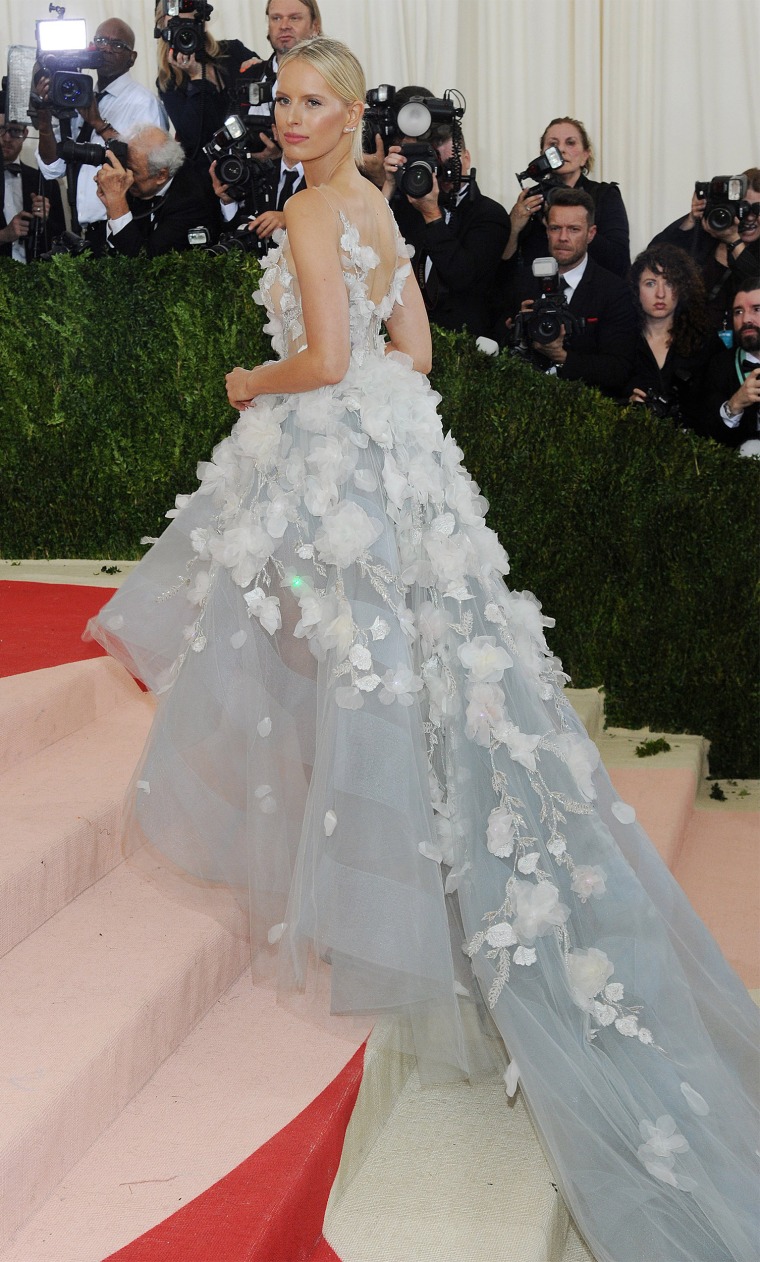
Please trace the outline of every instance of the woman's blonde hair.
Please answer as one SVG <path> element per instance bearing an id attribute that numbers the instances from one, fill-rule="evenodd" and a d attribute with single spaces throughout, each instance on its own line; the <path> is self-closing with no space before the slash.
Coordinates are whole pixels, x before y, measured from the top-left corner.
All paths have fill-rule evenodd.
<path id="1" fill-rule="evenodd" d="M 304 60 L 318 71 L 330 87 L 347 106 L 357 101 L 364 104 L 366 93 L 366 82 L 364 72 L 357 58 L 344 43 L 324 36 L 319 36 L 299 43 L 285 53 L 278 63 L 278 77 L 287 64 L 296 60 Z M 363 163 L 362 135 L 362 124 L 360 119 L 352 138 L 352 154 L 358 166 Z"/>
<path id="2" fill-rule="evenodd" d="M 592 144 L 585 127 L 581 121 L 568 116 L 564 116 L 553 119 L 544 130 L 540 142 L 540 147 L 543 151 L 545 138 L 552 127 L 559 123 L 565 123 L 573 126 L 578 132 L 582 140 L 583 148 L 587 150 L 589 155 L 587 160 L 582 169 L 582 174 L 587 175 L 593 169 L 594 161 L 594 153 Z"/>
<path id="3" fill-rule="evenodd" d="M 186 77 L 182 69 L 173 64 L 169 60 L 170 45 L 164 40 L 160 38 L 157 50 L 158 72 L 157 80 L 159 91 L 165 91 L 171 83 L 177 88 Z M 206 28 L 205 37 L 205 48 L 207 59 L 212 63 L 219 59 L 221 52 L 220 44 Z M 162 0 L 158 0 L 155 11 L 155 24 L 165 15 Z"/>

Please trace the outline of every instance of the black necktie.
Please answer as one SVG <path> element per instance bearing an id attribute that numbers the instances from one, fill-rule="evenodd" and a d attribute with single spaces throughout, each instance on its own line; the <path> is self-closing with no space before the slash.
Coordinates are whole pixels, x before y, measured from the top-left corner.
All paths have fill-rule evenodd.
<path id="1" fill-rule="evenodd" d="M 18 163 L 10 163 L 5 165 L 4 169 L 6 173 L 16 177 L 21 175 L 21 165 Z"/>
<path id="2" fill-rule="evenodd" d="M 283 210 L 286 202 L 293 193 L 294 186 L 299 178 L 299 173 L 295 170 L 286 170 L 283 182 L 277 201 L 276 209 L 279 211 Z"/>
<path id="3" fill-rule="evenodd" d="M 560 277 L 559 284 L 560 292 L 565 293 L 571 288 L 569 284 L 564 277 Z"/>

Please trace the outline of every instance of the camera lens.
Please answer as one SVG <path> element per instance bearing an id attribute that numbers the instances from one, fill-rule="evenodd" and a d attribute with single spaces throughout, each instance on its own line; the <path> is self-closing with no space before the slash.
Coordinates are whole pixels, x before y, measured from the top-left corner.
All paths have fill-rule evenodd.
<path id="1" fill-rule="evenodd" d="M 245 184 L 250 176 L 246 164 L 234 155 L 229 155 L 218 160 L 217 165 L 217 176 L 221 183 L 229 186 L 234 185 Z"/>
<path id="2" fill-rule="evenodd" d="M 556 340 L 562 334 L 562 325 L 555 313 L 545 313 L 535 322 L 535 326 L 531 330 L 532 339 L 542 344 L 547 344 Z"/>
<path id="3" fill-rule="evenodd" d="M 181 26 L 174 33 L 172 44 L 173 49 L 176 54 L 190 56 L 196 52 L 200 43 L 200 32 L 192 25 L 183 21 Z"/>
<path id="4" fill-rule="evenodd" d="M 89 77 L 85 77 L 85 83 L 83 83 L 83 76 L 77 75 L 69 77 L 62 74 L 56 77 L 55 90 L 56 104 L 72 107 L 76 107 L 81 104 L 89 104 L 85 99 L 87 93 L 87 87 L 90 83 Z"/>
<path id="5" fill-rule="evenodd" d="M 707 224 L 715 231 L 721 231 L 731 226 L 734 218 L 734 209 L 726 206 L 716 206 L 711 209 L 707 215 Z"/>
<path id="6" fill-rule="evenodd" d="M 405 166 L 401 185 L 403 192 L 413 197 L 423 197 L 430 193 L 433 187 L 433 172 L 427 163 L 420 161 Z"/>

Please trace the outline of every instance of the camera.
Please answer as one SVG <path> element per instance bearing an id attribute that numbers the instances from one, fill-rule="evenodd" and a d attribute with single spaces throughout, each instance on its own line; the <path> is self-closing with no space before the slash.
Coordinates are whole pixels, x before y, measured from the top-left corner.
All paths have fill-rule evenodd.
<path id="1" fill-rule="evenodd" d="M 698 198 L 706 200 L 704 215 L 705 222 L 713 231 L 720 232 L 730 227 L 734 219 L 744 217 L 747 212 L 745 208 L 750 204 L 745 201 L 748 184 L 747 176 L 742 175 L 713 177 L 709 182 L 695 182 L 695 193 Z"/>
<path id="2" fill-rule="evenodd" d="M 217 256 L 237 251 L 256 254 L 260 258 L 264 257 L 269 249 L 269 238 L 260 239 L 256 233 L 249 228 L 250 221 L 257 217 L 253 214 L 247 221 L 231 231 L 223 232 L 216 243 L 211 242 L 209 230 L 203 226 L 188 231 L 188 244 L 203 250 L 211 255 Z"/>
<path id="3" fill-rule="evenodd" d="M 164 0 L 163 6 L 164 14 L 170 18 L 165 27 L 155 26 L 154 31 L 154 38 L 164 40 L 176 55 L 194 56 L 200 61 L 205 55 L 205 24 L 210 18 L 214 7 L 202 0 Z"/>
<path id="4" fill-rule="evenodd" d="M 210 162 L 217 162 L 216 174 L 220 182 L 228 186 L 228 193 L 236 201 L 244 201 L 255 216 L 274 205 L 274 165 L 270 162 L 263 162 L 254 156 L 261 148 L 258 136 L 254 136 L 238 115 L 231 115 L 203 148 L 203 152 Z"/>
<path id="5" fill-rule="evenodd" d="M 105 147 L 97 143 L 77 142 L 70 139 L 62 139 L 56 146 L 57 157 L 73 165 L 84 165 L 101 166 L 106 160 L 106 155 L 108 151 L 112 152 L 122 165 L 126 167 L 128 148 L 127 143 L 116 139 L 109 141 Z"/>
<path id="6" fill-rule="evenodd" d="M 534 341 L 545 346 L 563 336 L 568 337 L 585 329 L 585 320 L 570 311 L 560 284 L 557 261 L 552 257 L 535 259 L 532 266 L 533 275 L 542 281 L 542 291 L 540 297 L 534 302 L 532 310 L 518 313 L 515 320 L 514 337 L 516 346 L 525 352 Z"/>
<path id="7" fill-rule="evenodd" d="M 249 111 L 249 144 L 252 152 L 261 152 L 264 148 L 264 143 L 261 139 L 261 132 L 272 140 L 274 136 L 273 121 L 274 82 L 270 80 L 254 79 L 250 77 L 257 68 L 251 67 L 245 75 L 238 77 L 233 88 L 234 97 L 241 112 Z"/>
<path id="8" fill-rule="evenodd" d="M 555 173 L 565 163 L 557 146 L 550 146 L 528 164 L 527 168 L 521 173 L 516 173 L 516 177 L 522 188 L 524 180 L 535 180 L 535 186 L 527 190 L 528 196 L 543 195 L 547 204 L 550 200 L 551 190 L 562 186 Z"/>
<path id="9" fill-rule="evenodd" d="M 376 146 L 376 139 L 378 135 L 382 137 L 384 150 L 387 154 L 390 145 L 398 135 L 397 112 L 395 106 L 396 90 L 394 85 L 382 84 L 376 88 L 368 90 L 366 97 L 366 106 L 363 121 L 363 150 L 367 153 L 374 153 Z"/>
<path id="10" fill-rule="evenodd" d="M 86 26 L 84 20 L 59 18 L 52 20 L 39 20 L 36 25 L 38 71 L 36 77 L 50 77 L 50 87 L 46 101 L 34 95 L 32 101 L 38 108 L 47 106 L 57 117 L 72 117 L 76 111 L 86 109 L 92 102 L 94 93 L 92 77 L 82 72 L 86 69 L 100 70 L 102 66 L 101 54 L 96 50 L 87 48 Z"/>
<path id="11" fill-rule="evenodd" d="M 679 423 L 681 419 L 679 400 L 675 394 L 659 394 L 654 387 L 647 388 L 644 404 L 658 419 L 670 419 Z"/>
<path id="12" fill-rule="evenodd" d="M 396 186 L 399 191 L 412 197 L 419 198 L 425 196 L 432 191 L 435 177 L 439 174 L 440 165 L 436 151 L 429 143 L 404 143 L 401 147 L 401 152 L 407 162 L 396 170 Z"/>
<path id="13" fill-rule="evenodd" d="M 56 255 L 68 255 L 76 257 L 91 251 L 91 244 L 75 233 L 67 230 L 53 240 L 51 248 L 39 256 L 42 261 L 51 261 Z"/>

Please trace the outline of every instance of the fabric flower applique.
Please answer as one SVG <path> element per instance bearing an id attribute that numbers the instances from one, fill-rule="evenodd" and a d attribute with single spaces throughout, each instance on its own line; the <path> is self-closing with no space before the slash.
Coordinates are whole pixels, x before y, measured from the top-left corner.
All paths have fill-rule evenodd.
<path id="1" fill-rule="evenodd" d="M 675 1158 L 689 1151 L 691 1145 L 677 1129 L 675 1121 L 669 1114 L 663 1114 L 653 1123 L 645 1118 L 640 1124 L 640 1134 L 645 1142 L 638 1147 L 637 1154 L 639 1160 L 653 1177 L 681 1190 L 690 1192 L 696 1190 L 697 1184 L 693 1178 L 676 1173 Z"/>
<path id="2" fill-rule="evenodd" d="M 248 607 L 249 616 L 256 616 L 265 630 L 271 634 L 282 627 L 282 623 L 280 605 L 277 597 L 267 596 L 263 589 L 258 586 L 244 594 L 244 600 Z"/>
<path id="3" fill-rule="evenodd" d="M 382 678 L 382 689 L 378 695 L 381 703 L 388 706 L 394 702 L 407 707 L 413 704 L 415 694 L 423 688 L 423 679 L 402 663 L 398 663 L 394 669 L 389 669 Z"/>
<path id="4" fill-rule="evenodd" d="M 593 999 L 604 987 L 614 971 L 614 966 L 604 952 L 592 947 L 587 950 L 576 950 L 569 953 L 566 964 L 572 997 L 575 1003 L 586 1012 L 593 1012 L 594 1008 Z"/>
<path id="5" fill-rule="evenodd" d="M 457 655 L 469 676 L 475 683 L 496 683 L 501 680 L 505 669 L 513 666 L 513 660 L 507 651 L 496 643 L 495 638 L 488 636 L 480 636 L 457 647 Z"/>
<path id="6" fill-rule="evenodd" d="M 316 534 L 314 542 L 321 560 L 327 564 L 333 564 L 341 568 L 347 568 L 366 552 L 384 531 L 382 525 L 373 519 L 358 505 L 350 501 L 344 501 L 323 516 L 321 526 Z"/>

